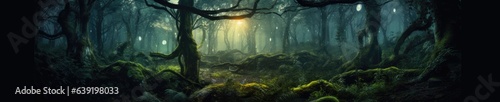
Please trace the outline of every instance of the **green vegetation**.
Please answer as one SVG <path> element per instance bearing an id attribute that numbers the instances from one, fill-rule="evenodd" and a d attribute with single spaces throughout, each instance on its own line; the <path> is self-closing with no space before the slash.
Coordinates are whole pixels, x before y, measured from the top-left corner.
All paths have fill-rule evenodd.
<path id="1" fill-rule="evenodd" d="M 310 102 L 340 102 L 336 97 L 332 96 L 325 96 L 323 97 L 322 97 L 312 101 Z"/>
<path id="2" fill-rule="evenodd" d="M 310 52 L 300 52 L 291 54 L 280 54 L 272 55 L 268 54 L 254 55 L 244 59 L 239 63 L 240 71 L 231 70 L 234 66 L 225 67 L 221 66 L 210 68 L 203 68 L 200 72 L 200 78 L 203 79 L 202 83 L 195 82 L 186 78 L 180 74 L 181 70 L 180 66 L 168 64 L 151 65 L 146 67 L 139 63 L 130 61 L 120 60 L 114 62 L 108 65 L 93 69 L 91 75 L 94 80 L 91 83 L 96 86 L 117 86 L 123 89 L 122 92 L 132 92 L 134 88 L 139 86 L 145 88 L 136 93 L 143 93 L 136 101 L 152 100 L 157 101 L 165 101 L 166 97 L 172 98 L 176 96 L 176 100 L 203 101 L 213 102 L 218 101 L 261 101 L 265 102 L 274 101 L 301 101 L 324 102 L 355 101 L 378 101 L 387 99 L 390 94 L 399 88 L 403 84 L 409 80 L 415 78 L 422 73 L 422 69 L 401 69 L 394 66 L 383 68 L 377 68 L 362 70 L 353 70 L 337 74 L 331 74 L 335 73 L 336 69 L 327 67 L 336 66 L 341 66 L 334 60 L 326 60 Z M 280 63 L 277 65 L 267 65 L 261 63 Z M 216 62 L 207 62 L 207 65 L 215 65 Z M 123 93 L 123 95 L 132 95 L 129 93 Z M 168 93 L 164 90 L 170 90 Z"/>

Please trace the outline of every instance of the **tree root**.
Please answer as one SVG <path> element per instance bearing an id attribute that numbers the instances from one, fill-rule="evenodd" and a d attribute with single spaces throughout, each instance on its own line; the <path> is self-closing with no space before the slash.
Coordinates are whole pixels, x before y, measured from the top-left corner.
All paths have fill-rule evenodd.
<path id="1" fill-rule="evenodd" d="M 289 57 L 286 56 L 288 55 L 282 54 L 272 55 L 272 56 L 264 54 L 258 54 L 260 55 L 251 56 L 242 61 L 238 63 L 224 63 L 213 65 L 212 68 L 217 67 L 224 67 L 231 66 L 239 68 L 230 72 L 238 72 L 242 70 L 243 69 L 247 69 L 263 67 L 270 68 L 277 68 L 282 64 L 291 64 L 292 62 Z M 267 63 L 274 63 L 273 65 L 269 64 Z M 263 65 L 265 66 L 260 66 Z"/>
<path id="2" fill-rule="evenodd" d="M 201 88 L 202 87 L 204 86 L 202 85 L 201 84 L 194 81 L 190 80 L 186 78 L 180 74 L 172 70 L 168 69 L 165 70 L 163 70 L 154 76 L 155 77 L 156 77 L 162 74 L 162 73 L 169 72 L 177 76 L 185 81 L 190 83 L 191 84 L 192 84 Z"/>

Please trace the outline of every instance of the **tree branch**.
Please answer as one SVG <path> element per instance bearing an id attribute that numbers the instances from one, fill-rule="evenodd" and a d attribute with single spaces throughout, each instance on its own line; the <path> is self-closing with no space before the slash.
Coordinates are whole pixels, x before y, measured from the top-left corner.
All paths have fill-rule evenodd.
<path id="1" fill-rule="evenodd" d="M 168 60 L 172 59 L 179 56 L 181 53 L 181 48 L 179 47 L 177 47 L 171 54 L 167 55 L 161 53 L 155 52 L 151 52 L 150 55 L 152 57 L 157 57 L 162 58 Z"/>
<path id="2" fill-rule="evenodd" d="M 169 7 L 169 8 L 186 10 L 190 12 L 198 15 L 211 20 L 233 19 L 238 19 L 249 18 L 253 16 L 257 11 L 264 10 L 269 10 L 273 8 L 276 4 L 276 2 L 269 8 L 259 8 L 257 7 L 260 0 L 256 0 L 252 8 L 243 8 L 237 9 L 241 1 L 241 0 L 238 1 L 237 5 L 234 6 L 229 8 L 216 10 L 202 10 L 192 7 L 188 6 L 178 5 L 171 3 L 165 0 L 153 0 L 163 6 Z M 249 11 L 248 13 L 240 15 L 233 16 L 225 15 L 220 15 L 219 17 L 219 14 L 227 12 L 236 12 L 239 11 Z"/>
<path id="3" fill-rule="evenodd" d="M 399 38 L 394 49 L 394 55 L 399 55 L 399 51 L 402 45 L 406 39 L 407 38 L 412 34 L 412 32 L 419 30 L 424 30 L 428 28 L 432 25 L 432 19 L 430 18 L 426 18 L 422 17 L 412 22 L 412 26 L 411 24 L 402 34 Z"/>
<path id="4" fill-rule="evenodd" d="M 167 12 L 175 21 L 179 22 L 179 20 L 177 15 L 174 15 L 174 13 L 168 9 L 164 7 L 156 6 L 158 5 L 153 5 L 148 3 L 147 0 L 144 0 L 146 5 L 149 7 L 153 7 L 154 9 L 163 10 Z"/>
<path id="5" fill-rule="evenodd" d="M 323 7 L 331 4 L 348 3 L 355 3 L 359 1 L 363 1 L 361 0 L 322 0 L 318 1 L 312 0 L 295 0 L 296 2 L 302 6 L 309 7 Z"/>

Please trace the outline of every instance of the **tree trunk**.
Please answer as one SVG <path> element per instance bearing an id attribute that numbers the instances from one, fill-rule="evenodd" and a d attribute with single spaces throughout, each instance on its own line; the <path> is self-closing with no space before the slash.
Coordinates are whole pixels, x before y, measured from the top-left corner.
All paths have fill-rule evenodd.
<path id="1" fill-rule="evenodd" d="M 439 50 L 450 48 L 451 49 L 459 49 L 457 36 L 460 34 L 457 34 L 459 27 L 459 11 L 460 13 L 459 6 L 459 1 L 457 0 L 439 0 L 437 1 L 433 1 L 435 5 L 436 3 L 435 14 L 435 20 L 436 24 L 435 29 L 435 40 L 436 38 L 435 48 L 436 48 L 434 52 L 440 52 Z M 433 55 L 434 58 L 438 55 Z"/>
<path id="2" fill-rule="evenodd" d="M 342 45 L 345 41 L 346 43 L 346 32 L 345 32 L 346 30 L 347 22 L 345 18 L 346 18 L 346 16 L 345 12 L 347 11 L 345 7 L 344 6 L 340 6 L 342 7 L 339 7 L 339 11 L 337 16 L 340 17 L 337 20 L 337 28 L 336 39 L 338 43 L 337 46 L 340 52 L 340 55 L 343 55 L 342 49 Z"/>
<path id="3" fill-rule="evenodd" d="M 224 40 L 226 47 L 227 50 L 230 50 L 231 48 L 229 40 L 229 33 L 228 35 L 229 31 L 230 27 L 229 29 L 227 23 L 225 27 L 226 27 L 226 30 L 224 30 Z"/>
<path id="4" fill-rule="evenodd" d="M 197 51 L 197 45 L 194 39 L 193 40 L 192 27 L 192 15 L 189 11 L 183 10 L 179 10 L 180 12 L 180 16 L 179 14 L 180 20 L 179 33 L 181 38 L 180 39 L 180 43 L 179 47 L 181 47 L 181 51 L 182 59 L 184 62 L 185 69 L 182 73 L 186 78 L 196 82 L 200 81 L 199 80 L 199 75 L 198 77 L 199 71 L 198 66 L 200 57 Z M 194 5 L 194 0 L 181 0 L 183 1 L 179 1 L 179 5 L 181 5 L 191 7 Z"/>
<path id="5" fill-rule="evenodd" d="M 103 34 L 102 27 L 104 17 L 103 13 L 105 12 L 103 10 L 99 10 L 97 14 L 96 27 L 97 45 L 97 50 L 99 55 L 103 55 L 102 51 L 103 52 L 104 52 L 103 49 L 103 37 L 102 39 Z"/>
<path id="6" fill-rule="evenodd" d="M 74 28 L 71 25 L 69 21 L 69 16 L 71 11 L 71 7 L 69 2 L 65 4 L 65 8 L 59 13 L 58 19 L 58 23 L 61 25 L 63 34 L 65 34 L 66 38 L 67 46 L 66 51 L 67 55 L 73 57 L 71 58 L 79 59 L 78 53 L 77 55 L 76 52 L 76 47 L 75 47 L 78 41 L 77 38 Z"/>
<path id="7" fill-rule="evenodd" d="M 218 33 L 215 33 L 217 28 L 217 26 L 213 23 L 211 23 L 209 27 L 208 32 L 210 34 L 206 35 L 208 36 L 208 42 L 207 40 L 208 45 L 207 50 L 208 48 L 208 53 L 206 54 L 210 55 L 215 53 L 214 52 L 215 48 L 214 50 L 216 43 L 216 34 Z"/>
<path id="8" fill-rule="evenodd" d="M 78 21 L 80 29 L 80 35 L 79 37 L 77 33 L 74 26 L 71 25 L 69 19 L 71 11 L 71 7 L 69 2 L 65 4 L 65 8 L 59 13 L 58 19 L 58 23 L 61 25 L 63 34 L 65 34 L 67 43 L 67 55 L 76 60 L 77 66 L 82 66 L 84 63 L 85 50 L 88 45 L 85 44 L 90 44 L 88 40 L 88 33 L 85 29 L 87 29 L 86 25 L 87 25 L 88 20 L 89 16 L 88 12 L 86 13 L 84 9 L 77 13 L 82 16 Z M 85 8 L 86 6 L 82 4 L 81 0 L 79 5 L 81 8 Z"/>
<path id="9" fill-rule="evenodd" d="M 293 13 L 295 14 L 290 14 L 290 16 L 288 17 L 286 17 L 285 23 L 285 27 L 283 36 L 282 51 L 284 53 L 288 53 L 290 44 L 290 29 L 291 23 L 293 19 L 298 13 Z"/>
<path id="10" fill-rule="evenodd" d="M 379 28 L 380 26 L 380 7 L 377 3 L 376 1 L 371 0 L 367 0 L 366 2 L 365 0 L 366 14 L 366 19 L 365 26 L 364 30 L 361 31 L 359 37 L 358 35 L 358 40 L 360 44 L 360 50 L 354 59 L 349 62 L 342 65 L 340 69 L 340 71 L 347 71 L 357 69 L 366 69 L 380 63 L 381 61 L 381 51 L 380 47 L 378 43 L 378 36 L 377 38 Z M 363 38 L 362 40 L 363 35 L 367 35 L 368 37 L 368 41 L 366 46 L 362 46 L 364 45 Z"/>
<path id="11" fill-rule="evenodd" d="M 81 0 L 79 2 L 80 10 L 79 14 L 80 16 L 80 20 L 79 18 L 80 23 L 79 23 L 81 35 L 79 41 L 80 44 L 79 45 L 77 49 L 78 54 L 80 54 L 80 58 L 81 57 L 85 58 L 82 60 L 86 60 L 89 61 L 91 65 L 96 65 L 97 62 L 93 52 L 94 52 L 94 49 L 90 40 L 88 27 L 88 23 L 90 19 L 90 9 L 91 11 L 93 1 Z"/>
<path id="12" fill-rule="evenodd" d="M 322 7 L 321 9 L 320 7 L 321 17 L 320 15 L 321 19 L 321 38 L 320 36 L 319 41 L 320 49 L 319 47 L 320 52 L 324 52 L 325 54 L 329 56 L 330 55 L 327 49 L 327 48 L 329 44 L 329 32 L 328 27 L 329 29 L 328 20 L 328 13 L 326 11 L 327 8 L 326 7 Z"/>
<path id="13" fill-rule="evenodd" d="M 419 82 L 424 81 L 432 77 L 440 77 L 449 78 L 449 80 L 454 81 L 460 80 L 461 68 L 460 70 L 461 64 L 461 49 L 458 45 L 459 42 L 458 31 L 460 28 L 460 22 L 459 24 L 460 16 L 460 1 L 456 0 L 437 0 L 435 1 L 431 1 L 435 4 L 434 13 L 436 26 L 435 27 L 435 43 L 434 50 L 430 59 L 429 60 L 429 65 L 423 73 L 419 77 L 415 82 Z"/>
<path id="14" fill-rule="evenodd" d="M 254 25 L 255 26 L 253 30 L 252 32 L 251 30 L 250 34 L 249 32 L 247 36 L 248 36 L 247 40 L 248 48 L 248 53 L 251 54 L 256 54 L 256 40 L 255 42 L 256 38 L 256 33 L 259 27 L 260 26 Z"/>

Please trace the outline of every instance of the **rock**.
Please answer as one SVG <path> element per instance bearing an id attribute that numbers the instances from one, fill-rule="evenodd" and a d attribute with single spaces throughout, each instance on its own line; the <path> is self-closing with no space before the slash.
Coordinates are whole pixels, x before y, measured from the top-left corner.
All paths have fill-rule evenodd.
<path id="1" fill-rule="evenodd" d="M 326 93 L 328 95 L 336 95 L 341 88 L 341 86 L 337 84 L 331 83 L 325 80 L 321 80 L 323 79 L 319 80 L 311 81 L 310 83 L 293 88 L 292 87 L 292 91 L 304 97 L 309 97 L 311 93 L 315 92 L 316 91 L 322 91 Z"/>
<path id="2" fill-rule="evenodd" d="M 153 95 L 148 92 L 143 92 L 143 95 L 138 97 L 135 101 L 138 102 L 162 102 L 160 100 Z"/>
<path id="3" fill-rule="evenodd" d="M 336 97 L 332 96 L 326 96 L 322 97 L 312 101 L 310 102 L 339 102 L 339 101 Z"/>

